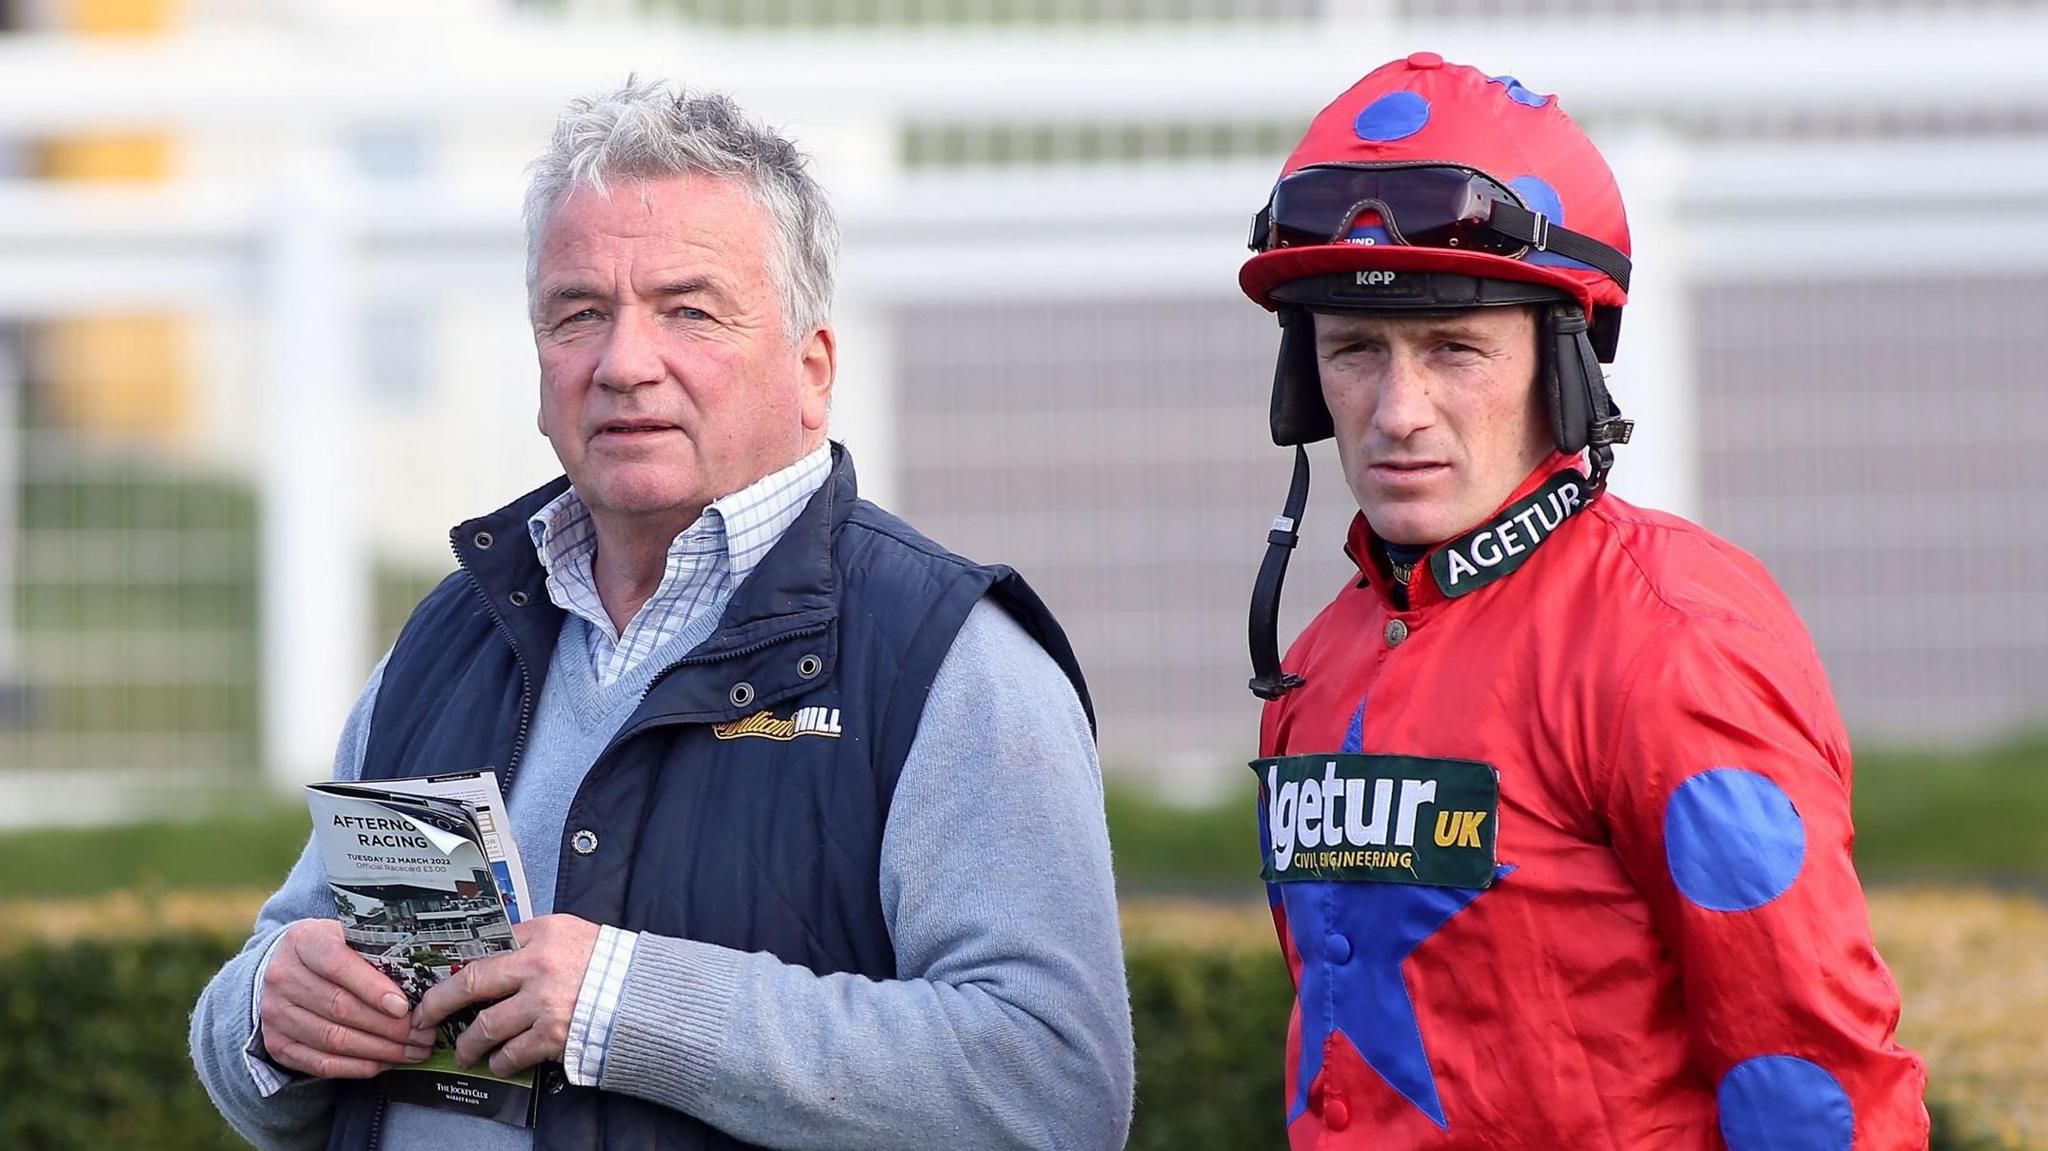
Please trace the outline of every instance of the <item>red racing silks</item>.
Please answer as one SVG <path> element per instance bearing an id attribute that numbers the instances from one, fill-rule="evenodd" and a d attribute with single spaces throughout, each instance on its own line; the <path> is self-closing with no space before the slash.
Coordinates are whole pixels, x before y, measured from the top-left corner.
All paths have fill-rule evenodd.
<path id="1" fill-rule="evenodd" d="M 1769 575 L 1753 558 L 1692 524 L 1587 489 L 1571 461 L 1553 455 L 1486 524 L 1438 548 L 1415 569 L 1409 610 L 1395 610 L 1362 516 L 1348 539 L 1363 579 L 1339 592 L 1292 647 L 1284 666 L 1307 682 L 1266 709 L 1262 720 L 1259 831 L 1279 938 L 1298 992 L 1288 1037 L 1285 1115 L 1293 1148 L 1786 1148 L 1860 1151 L 1927 1146 L 1924 1064 L 1893 1041 L 1900 997 L 1871 941 L 1863 895 L 1850 861 L 1849 746 L 1810 639 Z M 1450 583 L 1452 551 L 1475 570 Z M 1580 507 L 1551 498 L 1576 483 Z M 1498 789 L 1489 795 L 1471 765 L 1482 765 Z"/>

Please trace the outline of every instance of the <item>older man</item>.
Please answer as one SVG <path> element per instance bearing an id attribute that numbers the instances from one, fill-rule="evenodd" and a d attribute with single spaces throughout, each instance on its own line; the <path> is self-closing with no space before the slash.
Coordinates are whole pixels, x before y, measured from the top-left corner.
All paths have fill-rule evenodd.
<path id="1" fill-rule="evenodd" d="M 1628 439 L 1599 368 L 1613 355 L 1631 267 L 1620 192 L 1605 162 L 1550 95 L 1420 52 L 1375 70 L 1317 116 L 1257 218 L 1241 286 L 1283 321 L 1271 430 L 1284 446 L 1332 438 L 1356 509 L 1345 546 L 1357 572 L 1279 662 L 1272 628 L 1280 578 L 1307 482 L 1305 454 L 1254 601 L 1254 689 L 1267 698 L 1258 770 L 1266 867 L 1282 947 L 1299 990 L 1287 1062 L 1286 1118 L 1293 1148 L 1882 1149 L 1925 1147 L 1924 1065 L 1893 1041 L 1899 996 L 1873 946 L 1850 850 L 1849 746 L 1806 631 L 1761 564 L 1691 523 L 1627 504 L 1604 490 L 1614 445 Z"/>
<path id="2" fill-rule="evenodd" d="M 344 945 L 311 850 L 263 910 L 247 948 L 211 982 L 194 1017 L 193 1052 L 209 1091 L 234 1126 L 258 1145 L 332 1148 L 1121 1147 L 1132 1101 L 1132 1049 L 1099 780 L 1083 680 L 1058 625 L 1015 573 L 955 557 L 856 495 L 850 459 L 825 437 L 837 352 L 828 314 L 836 233 L 829 208 L 791 143 L 749 122 L 729 100 L 634 83 L 568 110 L 528 190 L 529 294 L 541 372 L 539 423 L 568 475 L 453 532 L 460 570 L 422 602 L 364 692 L 340 740 L 337 778 L 386 780 L 489 767 L 499 775 L 539 916 L 518 926 L 519 951 L 473 963 L 411 1010 L 396 988 Z M 534 1130 L 387 1101 L 375 1075 L 423 1057 L 442 1018 L 482 1003 L 457 1052 L 502 1074 L 539 1067 Z"/>

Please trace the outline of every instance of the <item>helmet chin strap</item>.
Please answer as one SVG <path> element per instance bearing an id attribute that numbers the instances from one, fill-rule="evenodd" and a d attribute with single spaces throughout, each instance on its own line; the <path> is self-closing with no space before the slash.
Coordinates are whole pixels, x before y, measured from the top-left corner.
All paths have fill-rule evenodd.
<path id="1" fill-rule="evenodd" d="M 1607 389 L 1583 310 L 1575 303 L 1552 304 L 1547 319 L 1549 342 L 1543 366 L 1553 440 L 1559 451 L 1569 455 L 1587 450 L 1592 470 L 1589 479 L 1596 488 L 1602 486 L 1613 462 L 1612 445 L 1629 442 L 1634 422 L 1623 418 Z"/>
<path id="2" fill-rule="evenodd" d="M 1248 687 L 1261 699 L 1274 701 L 1305 682 L 1302 676 L 1281 671 L 1277 635 L 1277 614 L 1288 563 L 1299 537 L 1299 527 L 1309 490 L 1310 468 L 1305 446 L 1296 443 L 1294 469 L 1282 515 L 1275 520 L 1268 536 L 1268 547 L 1256 580 L 1249 614 L 1249 643 L 1254 671 Z"/>

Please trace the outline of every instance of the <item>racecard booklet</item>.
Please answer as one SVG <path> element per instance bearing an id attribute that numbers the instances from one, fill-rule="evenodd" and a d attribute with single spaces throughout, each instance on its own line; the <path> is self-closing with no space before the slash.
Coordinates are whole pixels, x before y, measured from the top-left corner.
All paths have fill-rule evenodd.
<path id="1" fill-rule="evenodd" d="M 495 775 L 482 773 L 393 781 L 397 788 L 337 783 L 307 785 L 313 829 L 345 938 L 351 948 L 389 977 L 415 1006 L 427 990 L 471 962 L 515 948 L 511 925 L 527 917 L 531 903 Z M 456 1061 L 453 1043 L 481 1008 L 471 1006 L 440 1024 L 432 1054 L 421 1063 L 396 1067 L 381 1075 L 389 1100 L 463 1112 L 519 1126 L 533 1123 L 533 1080 L 530 1071 L 507 1079 L 491 1075 L 486 1066 L 464 1071 Z"/>

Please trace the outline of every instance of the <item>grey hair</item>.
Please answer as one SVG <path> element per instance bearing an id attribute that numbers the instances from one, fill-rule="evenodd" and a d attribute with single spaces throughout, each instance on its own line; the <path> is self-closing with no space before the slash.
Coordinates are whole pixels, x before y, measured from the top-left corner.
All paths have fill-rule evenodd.
<path id="1" fill-rule="evenodd" d="M 699 93 L 631 76 L 614 92 L 572 100 L 557 123 L 548 149 L 530 165 L 523 211 L 527 250 L 526 283 L 530 307 L 536 290 L 541 233 L 559 205 L 578 184 L 608 197 L 607 178 L 652 179 L 703 174 L 736 182 L 768 213 L 779 250 L 771 270 L 781 298 L 784 328 L 794 342 L 826 323 L 830 313 L 839 236 L 836 220 L 822 188 L 807 170 L 807 158 L 790 140 L 748 117 L 735 101 L 720 92 Z"/>

